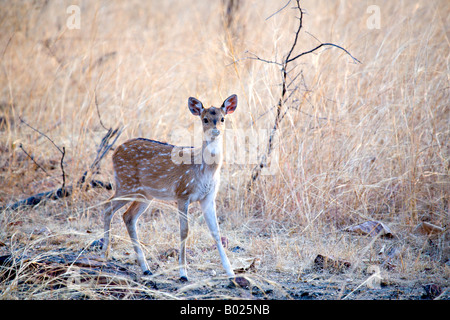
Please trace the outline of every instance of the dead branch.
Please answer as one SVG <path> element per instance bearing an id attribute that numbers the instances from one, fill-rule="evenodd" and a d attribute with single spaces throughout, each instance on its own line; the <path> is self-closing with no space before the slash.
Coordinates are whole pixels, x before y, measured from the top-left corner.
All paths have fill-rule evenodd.
<path id="1" fill-rule="evenodd" d="M 273 149 L 275 136 L 280 124 L 288 110 L 283 111 L 283 107 L 293 93 L 289 94 L 289 97 L 286 98 L 286 93 L 288 88 L 295 80 L 297 76 L 292 79 L 289 84 L 287 83 L 289 71 L 288 70 L 288 66 L 297 59 L 305 55 L 312 53 L 325 46 L 335 47 L 342 50 L 352 58 L 355 63 L 362 63 L 352 55 L 344 48 L 338 45 L 331 43 L 323 43 L 312 49 L 301 53 L 291 58 L 292 55 L 297 45 L 301 29 L 302 31 L 303 15 L 303 11 L 300 4 L 300 0 L 296 0 L 296 8 L 299 14 L 299 24 L 294 37 L 293 43 L 284 59 L 281 63 L 279 62 L 261 58 L 252 53 L 253 57 L 247 57 L 247 59 L 257 60 L 266 63 L 275 64 L 281 66 L 282 78 L 282 85 L 280 98 L 276 106 L 276 113 L 275 118 L 267 143 L 266 151 L 262 156 L 260 162 L 253 168 L 251 178 L 248 184 L 248 189 L 252 188 L 253 184 L 259 176 L 263 168 L 267 167 L 268 162 Z M 289 0 L 283 7 L 266 19 L 267 20 L 287 7 L 292 0 Z"/>
<path id="2" fill-rule="evenodd" d="M 135 273 L 114 262 L 110 261 L 105 262 L 102 258 L 93 254 L 85 254 L 77 252 L 65 252 L 58 254 L 40 255 L 40 256 L 25 254 L 11 254 L 0 256 L 0 282 L 14 280 L 18 275 L 18 271 L 31 273 L 33 282 L 56 280 L 65 280 L 59 285 L 65 285 L 70 284 L 69 280 L 73 274 L 69 272 L 70 269 L 77 268 L 79 278 L 77 280 L 81 282 L 90 280 L 99 283 L 107 283 L 111 285 L 128 284 L 126 281 L 131 281 L 137 277 Z"/>
<path id="3" fill-rule="evenodd" d="M 26 206 L 34 206 L 38 204 L 47 200 L 56 200 L 71 196 L 73 191 L 73 186 L 70 185 L 64 188 L 58 188 L 58 189 L 33 195 L 23 200 L 18 201 L 8 206 L 4 207 L 0 207 L 0 210 L 8 209 L 15 210 L 21 207 Z M 112 190 L 112 184 L 107 182 L 103 182 L 98 180 L 91 180 L 88 185 L 93 188 L 104 188 L 108 190 Z"/>
<path id="4" fill-rule="evenodd" d="M 283 10 L 290 4 L 291 0 L 287 0 L 289 1 L 281 8 L 274 13 L 270 15 L 270 16 L 265 19 L 266 21 L 270 19 L 270 18 L 274 16 Z"/>
<path id="5" fill-rule="evenodd" d="M 25 154 L 26 155 L 35 163 L 35 165 L 46 173 L 48 172 L 41 166 L 37 163 L 33 156 L 28 153 L 23 147 L 22 142 L 21 144 L 20 142 L 19 147 Z"/>
<path id="6" fill-rule="evenodd" d="M 87 184 L 87 185 L 92 184 L 91 177 L 96 173 L 97 173 L 100 168 L 100 164 L 102 160 L 113 146 L 121 134 L 124 128 L 119 129 L 119 128 L 114 129 L 110 128 L 106 134 L 102 139 L 97 151 L 96 157 L 90 166 L 89 169 L 84 172 L 82 176 L 79 180 L 77 184 L 80 188 Z M 109 141 L 113 138 L 112 142 Z"/>
<path id="7" fill-rule="evenodd" d="M 19 116 L 20 121 L 33 130 L 37 132 L 42 136 L 43 136 L 49 140 L 56 148 L 62 155 L 60 162 L 60 165 L 62 173 L 62 191 L 64 192 L 66 180 L 66 177 L 64 167 L 65 148 L 63 145 L 62 149 L 50 138 L 47 135 L 31 126 L 20 117 Z"/>
<path id="8" fill-rule="evenodd" d="M 95 159 L 90 166 L 82 175 L 75 185 L 77 188 L 86 190 L 90 187 L 95 188 L 105 188 L 111 191 L 112 187 L 111 183 L 91 179 L 97 173 L 100 169 L 100 165 L 102 160 L 113 146 L 123 131 L 123 128 L 117 128 L 113 130 L 112 128 L 106 129 L 105 125 L 103 124 L 98 106 L 97 97 L 95 92 L 95 102 L 97 113 L 101 126 L 107 130 L 107 132 L 100 142 Z M 59 151 L 62 155 L 60 163 L 63 175 L 63 180 L 62 187 L 55 190 L 50 191 L 37 194 L 16 202 L 6 207 L 0 207 L 2 210 L 6 208 L 13 210 L 23 206 L 34 206 L 46 200 L 55 200 L 70 196 L 74 190 L 73 186 L 66 186 L 64 167 L 65 147 L 61 148 L 55 144 L 56 143 L 45 134 L 31 126 L 19 117 L 22 123 L 23 123 L 49 140 Z M 20 147 L 41 169 L 45 171 L 42 167 L 37 164 L 33 157 L 28 154 L 20 144 Z"/>
<path id="9" fill-rule="evenodd" d="M 98 105 L 97 96 L 96 92 L 94 92 L 94 100 L 96 108 L 97 113 L 99 120 L 101 126 L 106 130 L 108 130 L 103 123 L 101 117 Z"/>
<path id="10" fill-rule="evenodd" d="M 230 29 L 233 23 L 234 17 L 239 8 L 239 0 L 222 0 L 222 4 L 224 8 L 223 16 L 225 28 Z"/>
<path id="11" fill-rule="evenodd" d="M 314 52 L 324 46 L 330 46 L 338 48 L 342 50 L 347 54 L 356 62 L 361 64 L 361 61 L 360 61 L 352 55 L 344 48 L 335 44 L 331 43 L 321 43 L 321 44 L 314 48 L 308 51 L 302 53 L 288 60 L 287 63 L 291 62 L 304 55 Z"/>
<path id="12" fill-rule="evenodd" d="M 112 187 L 111 183 L 110 183 L 92 179 L 93 174 L 97 173 L 100 168 L 101 160 L 105 157 L 107 153 L 113 146 L 121 134 L 123 129 L 114 129 L 110 128 L 107 133 L 102 139 L 100 144 L 97 150 L 97 154 L 93 162 L 90 166 L 88 170 L 86 170 L 78 181 L 76 185 L 79 188 L 88 189 L 89 187 L 96 188 L 105 188 L 111 191 Z M 62 187 L 54 190 L 33 195 L 23 200 L 18 201 L 5 207 L 1 207 L 0 210 L 6 209 L 15 210 L 23 206 L 34 206 L 46 200 L 55 200 L 70 196 L 73 192 L 74 188 L 72 185 L 65 187 L 65 180 Z M 61 151 L 63 155 L 61 162 L 63 161 L 65 152 L 64 146 Z"/>
<path id="13" fill-rule="evenodd" d="M 246 52 L 254 56 L 252 57 L 247 57 L 243 59 L 247 59 L 256 60 L 270 64 L 275 64 L 281 66 L 283 66 L 282 63 L 280 63 L 276 61 L 269 60 L 263 59 L 258 56 L 252 52 L 251 52 L 247 50 Z M 236 62 L 239 61 L 238 59 Z"/>

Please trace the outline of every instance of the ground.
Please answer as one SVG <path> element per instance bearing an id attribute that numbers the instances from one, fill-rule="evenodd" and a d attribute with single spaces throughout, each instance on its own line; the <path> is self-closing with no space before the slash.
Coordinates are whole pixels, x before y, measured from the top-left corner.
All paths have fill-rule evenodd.
<path id="1" fill-rule="evenodd" d="M 75 220 L 71 231 L 57 231 L 57 225 L 29 227 L 20 221 L 27 221 L 22 214 L 21 219 L 14 222 L 14 232 L 10 234 L 8 243 L 1 243 L 0 251 L 1 259 L 0 280 L 3 298 L 10 299 L 211 299 L 303 300 L 368 299 L 384 300 L 449 299 L 447 264 L 439 262 L 442 257 L 439 239 L 415 236 L 415 241 L 423 240 L 422 253 L 430 262 L 412 277 L 401 263 L 408 263 L 408 248 L 413 238 L 403 239 L 384 237 L 371 237 L 342 231 L 335 236 L 326 235 L 328 244 L 333 245 L 331 238 L 336 238 L 338 244 L 348 243 L 374 253 L 368 255 L 368 259 L 339 260 L 340 258 L 321 255 L 317 249 L 309 253 L 303 251 L 302 247 L 312 249 L 306 244 L 312 240 L 306 236 L 293 235 L 294 240 L 281 237 L 282 233 L 265 233 L 240 239 L 232 238 L 240 235 L 241 230 L 222 238 L 227 247 L 227 252 L 239 277 L 245 277 L 248 282 L 234 283 L 224 275 L 217 252 L 203 222 L 194 223 L 194 234 L 187 248 L 189 281 L 184 283 L 178 279 L 178 251 L 175 246 L 177 239 L 154 248 L 149 247 L 148 239 L 144 241 L 152 276 L 143 276 L 135 260 L 133 250 L 128 240 L 121 219 L 115 219 L 113 225 L 113 240 L 111 257 L 107 260 L 101 257 L 99 248 L 101 244 L 101 224 L 89 229 L 85 222 L 77 225 Z M 171 227 L 162 223 L 173 216 L 163 217 L 161 211 L 144 217 L 140 225 L 141 233 L 145 234 L 145 224 L 158 223 L 166 229 Z M 274 241 L 286 255 L 284 263 L 271 252 Z M 289 250 L 283 246 L 297 246 L 299 261 L 292 261 Z M 257 252 L 260 246 L 267 247 L 267 252 Z M 442 274 L 437 275 L 437 270 L 444 270 Z M 44 217 L 39 217 L 40 223 L 45 221 Z M 161 238 L 167 238 L 169 234 L 162 234 Z M 56 201 L 52 206 L 59 207 Z"/>

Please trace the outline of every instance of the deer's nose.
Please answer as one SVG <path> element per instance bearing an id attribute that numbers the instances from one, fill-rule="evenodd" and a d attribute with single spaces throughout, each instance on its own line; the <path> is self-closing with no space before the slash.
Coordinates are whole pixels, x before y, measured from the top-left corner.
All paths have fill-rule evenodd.
<path id="1" fill-rule="evenodd" d="M 211 132 L 212 135 L 214 136 L 218 136 L 220 134 L 220 130 L 216 129 L 212 129 Z"/>

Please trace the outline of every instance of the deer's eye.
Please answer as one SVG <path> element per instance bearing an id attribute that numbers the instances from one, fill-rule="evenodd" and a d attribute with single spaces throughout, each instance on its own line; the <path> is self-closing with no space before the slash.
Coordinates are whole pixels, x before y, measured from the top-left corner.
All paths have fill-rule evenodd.
<path id="1" fill-rule="evenodd" d="M 208 119 L 206 118 L 204 118 L 203 121 L 205 124 L 208 123 Z"/>
<path id="2" fill-rule="evenodd" d="M 226 121 L 225 120 L 222 116 L 221 121 L 222 122 Z"/>

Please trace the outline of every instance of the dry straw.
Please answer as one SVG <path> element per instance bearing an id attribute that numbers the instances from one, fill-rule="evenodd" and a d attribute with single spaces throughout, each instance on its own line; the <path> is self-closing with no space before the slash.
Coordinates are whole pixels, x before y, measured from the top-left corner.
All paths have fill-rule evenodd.
<path id="1" fill-rule="evenodd" d="M 342 50 L 323 47 L 294 61 L 291 67 L 284 117 L 278 128 L 274 171 L 259 177 L 250 191 L 247 187 L 255 163 L 239 164 L 224 163 L 217 207 L 222 236 L 227 238 L 231 263 L 258 257 L 260 263 L 256 270 L 246 272 L 252 287 L 246 290 L 229 288 L 220 268 L 220 261 L 197 205 L 190 209 L 191 231 L 187 243 L 191 284 L 177 283 L 177 258 L 161 254 L 178 246 L 178 219 L 175 207 L 156 201 L 139 222 L 140 237 L 158 288 L 141 278 L 135 268 L 134 253 L 119 214 L 113 221 L 113 229 L 112 261 L 137 274 L 135 278 L 107 272 L 100 284 L 99 273 L 89 274 L 92 281 L 76 289 L 67 287 L 69 264 L 63 273 L 41 278 L 33 274 L 40 259 L 66 254 L 95 255 L 89 245 L 103 236 L 100 204 L 112 194 L 106 189 L 75 190 L 70 197 L 12 211 L 0 211 L 0 256 L 10 255 L 18 262 L 13 265 L 15 277 L 6 280 L 1 270 L 0 297 L 4 299 L 148 298 L 157 299 L 214 298 L 301 298 L 312 283 L 323 293 L 314 297 L 358 299 L 374 292 L 365 285 L 370 265 L 380 266 L 384 287 L 408 286 L 404 298 L 419 297 L 422 284 L 449 282 L 449 128 L 448 40 L 446 34 L 450 13 L 448 1 L 435 1 L 391 1 L 380 6 L 380 25 L 366 22 L 375 14 L 364 1 L 303 1 L 303 23 L 297 55 L 328 41 L 343 46 L 363 63 L 357 64 Z M 136 5 L 126 2 L 84 2 L 80 7 L 80 28 L 68 28 L 66 8 L 72 3 L 15 1 L 1 3 L 0 70 L 0 198 L 1 206 L 61 186 L 60 154 L 45 138 L 22 124 L 20 118 L 49 136 L 59 147 L 65 147 L 64 165 L 66 185 L 75 185 L 94 158 L 106 128 L 124 127 L 118 143 L 137 136 L 174 143 L 173 130 L 193 132 L 195 119 L 187 112 L 187 98 L 194 95 L 209 106 L 218 103 L 234 92 L 239 96 L 238 116 L 231 118 L 227 132 L 270 130 L 275 118 L 282 76 L 279 65 L 246 58 L 256 56 L 280 62 L 291 45 L 299 21 L 294 0 L 282 11 L 279 1 L 239 1 L 239 6 L 226 11 L 222 3 L 149 1 Z M 372 220 L 383 221 L 398 237 L 394 239 L 374 238 L 344 232 L 345 227 Z M 348 261 L 354 266 L 344 274 L 315 270 L 311 265 L 318 254 Z M 107 155 L 95 177 L 102 181 L 112 182 L 111 161 Z M 431 238 L 414 230 L 421 222 L 431 223 L 444 230 Z M 382 248 L 396 248 L 394 256 L 379 254 Z M 224 26 L 222 18 L 224 12 L 233 15 Z M 265 143 L 257 150 L 260 157 L 266 150 Z"/>

